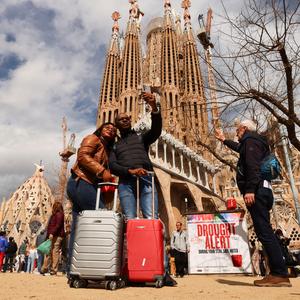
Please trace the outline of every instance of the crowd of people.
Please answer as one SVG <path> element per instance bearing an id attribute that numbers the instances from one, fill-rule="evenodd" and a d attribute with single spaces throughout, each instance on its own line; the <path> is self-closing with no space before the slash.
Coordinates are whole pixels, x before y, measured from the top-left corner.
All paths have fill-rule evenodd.
<path id="1" fill-rule="evenodd" d="M 0 231 L 0 269 L 4 274 L 6 271 L 13 272 L 24 272 L 45 275 L 56 275 L 58 271 L 59 261 L 61 266 L 60 270 L 64 273 L 66 272 L 67 246 L 67 240 L 68 234 L 65 234 L 64 212 L 61 202 L 55 201 L 52 208 L 52 213 L 48 222 L 47 228 L 40 231 L 36 238 L 31 241 L 26 237 L 20 245 L 18 246 L 13 237 L 7 239 L 5 231 Z M 51 240 L 51 247 L 49 255 L 43 253 L 37 248 L 48 239 Z"/>
<path id="2" fill-rule="evenodd" d="M 162 130 L 162 118 L 154 95 L 150 93 L 143 93 L 142 97 L 151 109 L 151 127 L 149 131 L 139 135 L 131 128 L 131 117 L 125 113 L 121 113 L 116 116 L 115 123 L 104 123 L 94 133 L 87 136 L 83 139 L 77 154 L 77 160 L 71 170 L 71 174 L 67 186 L 67 194 L 73 204 L 72 213 L 73 220 L 69 240 L 68 254 L 63 255 L 69 257 L 66 266 L 66 273 L 69 274 L 74 241 L 75 227 L 79 213 L 84 210 L 94 210 L 96 205 L 97 183 L 101 182 L 113 181 L 115 176 L 119 177 L 118 186 L 121 208 L 126 220 L 137 218 L 137 177 L 141 178 L 139 187 L 141 195 L 140 200 L 141 211 L 144 218 L 158 218 L 158 200 L 157 191 L 151 180 L 149 173 L 153 171 L 153 167 L 148 152 L 150 145 L 158 139 Z M 248 119 L 238 124 L 237 131 L 238 142 L 226 139 L 222 131 L 216 130 L 216 138 L 225 145 L 239 154 L 237 178 L 237 183 L 253 222 L 255 231 L 262 248 L 267 258 L 269 271 L 259 272 L 266 277 L 254 281 L 255 286 L 292 286 L 288 277 L 287 265 L 283 253 L 281 241 L 271 227 L 269 211 L 272 207 L 274 201 L 270 182 L 261 178 L 259 171 L 260 163 L 270 151 L 267 141 L 257 133 L 255 124 Z M 7 243 L 3 231 L 0 237 L 0 269 L 5 255 L 4 271 L 13 269 L 13 265 L 19 264 L 17 270 L 32 272 L 36 266 L 41 275 L 48 272 L 52 275 L 57 274 L 59 257 L 62 251 L 62 245 L 66 238 L 63 209 L 59 202 L 55 202 L 47 228 L 37 239 L 35 245 L 29 244 L 26 239 L 19 248 L 16 260 L 17 246 L 11 237 Z M 170 250 L 171 262 L 175 262 L 175 267 L 171 268 L 171 274 L 182 277 L 187 273 L 187 254 L 189 250 L 186 233 L 182 228 L 182 222 L 176 222 L 176 229 L 170 237 Z M 46 239 L 51 239 L 51 250 L 49 255 L 44 256 L 35 248 Z M 166 263 L 165 270 L 164 284 L 172 286 L 178 284 L 169 276 L 170 268 Z M 105 201 L 101 194 L 100 204 L 101 208 L 105 207 Z M 117 130 L 119 130 L 120 135 L 116 142 Z M 154 213 L 152 209 L 153 194 L 154 196 Z M 258 255 L 262 256 L 262 252 L 258 250 Z"/>

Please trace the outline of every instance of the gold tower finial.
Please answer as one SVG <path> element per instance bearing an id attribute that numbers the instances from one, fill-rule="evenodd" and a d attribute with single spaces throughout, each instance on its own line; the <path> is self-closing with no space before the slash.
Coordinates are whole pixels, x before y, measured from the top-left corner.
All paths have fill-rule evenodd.
<path id="1" fill-rule="evenodd" d="M 184 23 L 186 24 L 190 23 L 191 17 L 189 11 L 189 7 L 191 7 L 191 1 L 189 0 L 183 0 L 181 6 L 184 10 Z"/>
<path id="2" fill-rule="evenodd" d="M 164 0 L 164 7 L 166 8 L 171 7 L 171 5 L 170 0 Z"/>
<path id="3" fill-rule="evenodd" d="M 183 0 L 182 3 L 181 7 L 185 9 L 189 9 L 187 8 L 191 7 L 191 1 L 189 0 Z"/>
<path id="4" fill-rule="evenodd" d="M 112 29 L 113 32 L 118 32 L 119 30 L 119 26 L 118 21 L 121 17 L 119 12 L 118 11 L 114 11 L 112 14 L 112 18 L 114 22 Z"/>
<path id="5" fill-rule="evenodd" d="M 131 17 L 137 19 L 139 19 L 140 22 L 141 17 L 145 15 L 144 14 L 139 8 L 139 4 L 138 6 L 137 0 L 129 0 L 129 2 L 131 5 L 131 7 L 129 11 Z"/>

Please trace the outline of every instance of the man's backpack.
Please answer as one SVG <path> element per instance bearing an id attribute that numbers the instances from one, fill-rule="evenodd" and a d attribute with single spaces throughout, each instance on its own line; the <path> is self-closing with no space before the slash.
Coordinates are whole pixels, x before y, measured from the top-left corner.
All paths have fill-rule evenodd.
<path id="1" fill-rule="evenodd" d="M 281 171 L 281 167 L 280 163 L 275 155 L 276 154 L 271 153 L 265 157 L 261 163 L 260 168 L 262 179 L 270 181 L 277 178 L 280 175 Z"/>

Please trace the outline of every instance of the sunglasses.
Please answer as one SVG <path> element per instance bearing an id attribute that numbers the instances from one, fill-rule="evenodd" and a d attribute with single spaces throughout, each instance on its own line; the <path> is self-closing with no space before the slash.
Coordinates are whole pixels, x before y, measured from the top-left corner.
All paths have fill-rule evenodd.
<path id="1" fill-rule="evenodd" d="M 117 120 L 119 121 L 124 121 L 131 120 L 131 117 L 122 117 Z"/>
<path id="2" fill-rule="evenodd" d="M 103 130 L 114 132 L 118 131 L 115 129 L 117 128 L 112 127 L 103 127 Z"/>

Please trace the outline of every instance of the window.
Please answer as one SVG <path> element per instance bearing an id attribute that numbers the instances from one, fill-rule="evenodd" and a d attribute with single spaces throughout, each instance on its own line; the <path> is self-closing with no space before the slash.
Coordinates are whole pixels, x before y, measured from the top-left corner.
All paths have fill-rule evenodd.
<path id="1" fill-rule="evenodd" d="M 131 113 L 132 111 L 132 106 L 133 102 L 132 99 L 133 101 L 132 96 L 130 96 L 130 100 L 129 107 Z"/>

